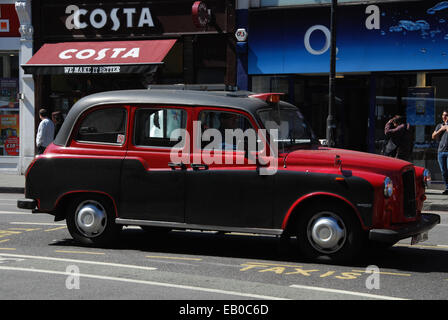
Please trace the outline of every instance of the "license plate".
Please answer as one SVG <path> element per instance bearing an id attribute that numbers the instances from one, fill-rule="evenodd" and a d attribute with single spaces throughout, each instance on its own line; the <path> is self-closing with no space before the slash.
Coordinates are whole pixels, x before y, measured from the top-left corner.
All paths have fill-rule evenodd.
<path id="1" fill-rule="evenodd" d="M 422 242 L 428 240 L 428 232 L 423 232 L 425 233 L 422 233 L 412 236 L 411 243 L 411 245 L 414 245 L 420 242 Z"/>

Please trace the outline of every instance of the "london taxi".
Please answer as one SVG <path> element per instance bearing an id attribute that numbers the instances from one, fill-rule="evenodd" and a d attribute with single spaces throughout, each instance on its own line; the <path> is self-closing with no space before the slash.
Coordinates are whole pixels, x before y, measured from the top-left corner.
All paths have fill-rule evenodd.
<path id="1" fill-rule="evenodd" d="M 42 155 L 36 157 L 26 172 L 25 198 L 18 200 L 18 207 L 30 209 L 37 213 L 47 213 L 55 216 L 55 221 L 65 220 L 72 238 L 84 244 L 104 245 L 116 239 L 122 225 L 133 225 L 145 228 L 190 229 L 241 232 L 296 237 L 302 255 L 315 259 L 325 258 L 335 262 L 355 258 L 369 242 L 390 246 L 402 239 L 411 237 L 417 241 L 440 221 L 440 216 L 422 212 L 426 186 L 431 179 L 428 171 L 411 163 L 378 155 L 326 147 L 320 144 L 297 107 L 279 100 L 278 94 L 253 94 L 245 92 L 215 92 L 151 89 L 104 92 L 84 97 L 73 106 L 55 140 Z"/>

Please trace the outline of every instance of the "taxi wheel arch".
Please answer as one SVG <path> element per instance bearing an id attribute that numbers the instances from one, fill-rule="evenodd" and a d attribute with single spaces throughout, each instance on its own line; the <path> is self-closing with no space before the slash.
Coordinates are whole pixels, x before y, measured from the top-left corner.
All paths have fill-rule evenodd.
<path id="1" fill-rule="evenodd" d="M 120 228 L 115 222 L 115 209 L 112 201 L 107 196 L 94 193 L 79 193 L 71 196 L 64 200 L 64 204 L 66 215 L 67 228 L 74 239 L 79 242 L 86 245 L 91 245 L 104 246 L 110 244 L 115 240 Z"/>
<path id="2" fill-rule="evenodd" d="M 337 262 L 344 262 L 353 259 L 361 250 L 365 245 L 366 234 L 357 215 L 351 206 L 339 199 L 328 197 L 317 197 L 314 199 L 308 199 L 295 208 L 286 229 L 287 234 L 296 235 L 301 253 L 314 260 Z M 319 243 L 320 239 L 316 234 L 318 229 L 323 230 L 329 229 L 331 234 L 337 234 L 334 239 L 334 243 L 331 246 L 324 242 Z"/>

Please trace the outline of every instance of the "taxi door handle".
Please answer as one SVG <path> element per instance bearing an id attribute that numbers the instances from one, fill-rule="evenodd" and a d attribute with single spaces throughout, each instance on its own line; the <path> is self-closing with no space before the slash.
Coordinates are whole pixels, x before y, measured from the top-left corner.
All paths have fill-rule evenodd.
<path id="1" fill-rule="evenodd" d="M 208 170 L 209 168 L 210 167 L 206 164 L 191 164 L 191 166 L 194 171 L 203 170 Z"/>
<path id="2" fill-rule="evenodd" d="M 180 162 L 182 163 L 174 163 L 170 162 L 169 164 L 168 162 L 168 165 L 173 171 L 177 169 L 178 167 L 181 170 L 186 170 L 187 168 L 187 167 L 184 163 Z"/>

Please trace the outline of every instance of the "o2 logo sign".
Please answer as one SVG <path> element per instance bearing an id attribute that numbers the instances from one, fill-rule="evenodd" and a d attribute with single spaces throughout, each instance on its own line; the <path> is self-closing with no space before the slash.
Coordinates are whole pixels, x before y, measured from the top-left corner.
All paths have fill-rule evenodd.
<path id="1" fill-rule="evenodd" d="M 330 30 L 326 26 L 322 25 L 314 25 L 308 29 L 305 33 L 304 40 L 304 44 L 305 48 L 310 54 L 315 55 L 320 55 L 325 53 L 330 48 L 331 34 Z M 370 5 L 366 7 L 365 13 L 370 15 L 366 18 L 365 25 L 367 30 L 376 30 L 380 29 L 380 8 L 376 5 Z M 312 35 L 317 32 L 323 33 L 325 40 L 324 46 L 320 48 L 316 48 L 311 45 L 311 39 Z M 338 49 L 336 47 L 336 53 L 338 53 Z"/>
<path id="2" fill-rule="evenodd" d="M 330 30 L 325 26 L 321 25 L 314 25 L 307 30 L 304 37 L 304 42 L 305 48 L 310 54 L 315 55 L 320 55 L 324 53 L 328 50 L 330 46 L 331 34 Z M 311 35 L 317 31 L 322 31 L 325 37 L 325 43 L 323 47 L 319 49 L 315 49 L 311 46 L 310 41 Z"/>

